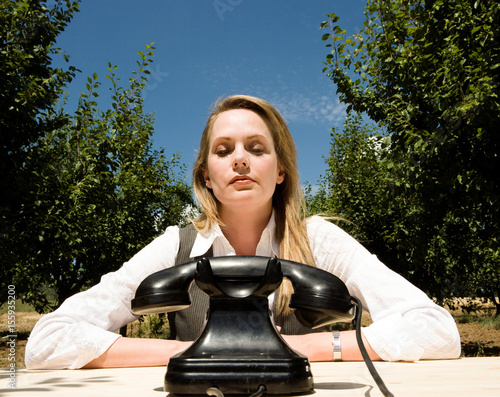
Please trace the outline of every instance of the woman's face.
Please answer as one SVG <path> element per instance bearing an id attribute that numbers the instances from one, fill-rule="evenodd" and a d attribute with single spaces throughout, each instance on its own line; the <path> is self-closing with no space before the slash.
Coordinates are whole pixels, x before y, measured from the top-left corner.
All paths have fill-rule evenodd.
<path id="1" fill-rule="evenodd" d="M 235 208 L 271 210 L 272 204 L 272 198 L 276 185 L 282 183 L 284 179 L 284 172 L 279 165 L 271 134 L 264 120 L 254 112 L 242 109 L 236 109 L 223 112 L 218 117 L 213 125 L 209 142 L 209 153 L 203 173 L 206 186 L 211 189 L 222 206 L 222 210 L 226 206 Z"/>

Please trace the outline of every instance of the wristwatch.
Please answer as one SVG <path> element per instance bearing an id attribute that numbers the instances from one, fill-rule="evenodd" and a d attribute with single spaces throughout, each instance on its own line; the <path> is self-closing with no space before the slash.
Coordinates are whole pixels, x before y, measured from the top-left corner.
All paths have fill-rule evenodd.
<path id="1" fill-rule="evenodd" d="M 341 348 L 340 331 L 334 330 L 333 332 L 332 330 L 333 341 L 332 339 L 333 347 L 333 361 L 342 361 L 341 352 Z"/>

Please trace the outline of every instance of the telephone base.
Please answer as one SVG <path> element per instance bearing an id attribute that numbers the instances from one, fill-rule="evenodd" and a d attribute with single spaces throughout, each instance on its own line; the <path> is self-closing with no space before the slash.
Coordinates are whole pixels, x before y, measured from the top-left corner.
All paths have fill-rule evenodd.
<path id="1" fill-rule="evenodd" d="M 313 392 L 313 378 L 308 359 L 300 356 L 280 359 L 250 357 L 246 358 L 241 356 L 237 358 L 196 358 L 174 357 L 169 362 L 164 385 L 165 391 L 176 394 L 205 395 L 208 388 L 214 387 L 219 389 L 224 395 L 237 394 L 251 394 L 258 390 L 261 385 L 265 386 L 267 394 L 289 395 L 294 394 L 308 394 Z"/>

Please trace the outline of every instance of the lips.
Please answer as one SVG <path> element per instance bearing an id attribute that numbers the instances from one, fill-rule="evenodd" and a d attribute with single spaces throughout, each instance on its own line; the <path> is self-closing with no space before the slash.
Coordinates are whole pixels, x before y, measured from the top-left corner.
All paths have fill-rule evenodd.
<path id="1" fill-rule="evenodd" d="M 255 181 L 251 178 L 247 176 L 246 176 L 238 175 L 240 176 L 236 176 L 231 179 L 230 184 L 242 184 L 254 182 Z"/>

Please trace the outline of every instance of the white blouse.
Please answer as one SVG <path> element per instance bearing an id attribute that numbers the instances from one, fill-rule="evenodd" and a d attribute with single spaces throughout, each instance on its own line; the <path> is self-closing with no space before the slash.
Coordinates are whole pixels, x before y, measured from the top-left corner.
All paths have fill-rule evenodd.
<path id="1" fill-rule="evenodd" d="M 360 299 L 364 309 L 370 313 L 373 323 L 362 330 L 371 347 L 385 361 L 458 358 L 460 354 L 460 338 L 455 322 L 448 312 L 434 303 L 420 290 L 384 265 L 353 238 L 335 225 L 317 216 L 308 219 L 307 227 L 309 240 L 317 267 L 333 273 L 345 283 L 350 293 Z M 138 317 L 131 313 L 131 301 L 140 282 L 150 274 L 174 265 L 179 245 L 179 228 L 173 225 L 138 253 L 118 270 L 103 276 L 100 283 L 67 299 L 57 310 L 41 318 L 32 331 L 26 347 L 25 362 L 28 369 L 45 369 L 80 368 L 102 354 L 121 336 L 115 331 Z M 192 257 L 203 255 L 213 245 L 213 256 L 228 256 L 236 254 L 218 226 L 205 235 L 198 234 L 191 252 Z M 257 246 L 256 255 L 269 257 L 278 256 L 278 245 L 273 236 L 276 227 L 272 216 Z"/>

